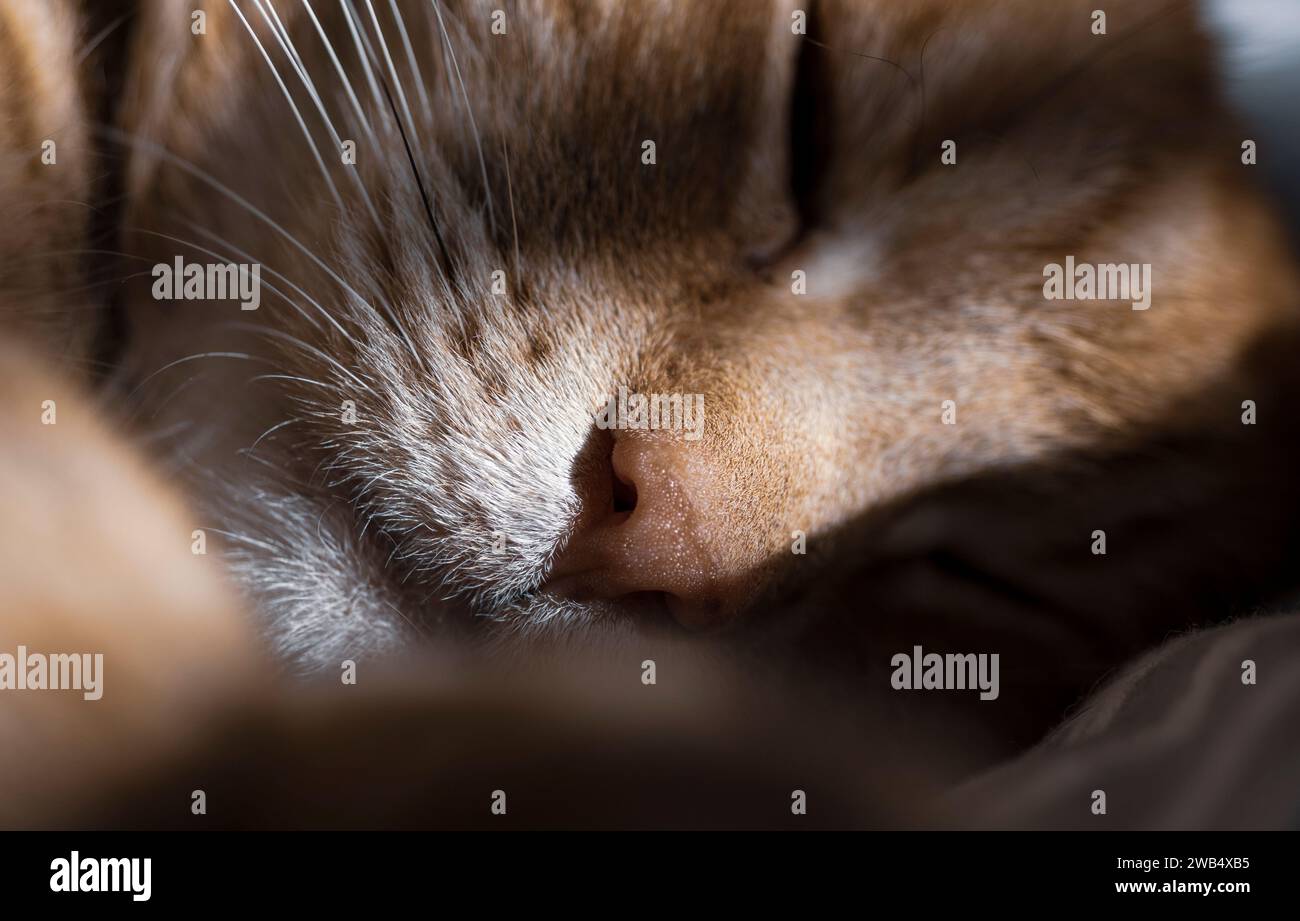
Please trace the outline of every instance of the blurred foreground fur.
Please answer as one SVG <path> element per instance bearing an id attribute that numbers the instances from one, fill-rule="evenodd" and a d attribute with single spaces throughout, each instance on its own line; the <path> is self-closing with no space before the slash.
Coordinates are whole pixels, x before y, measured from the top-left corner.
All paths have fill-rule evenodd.
<path id="1" fill-rule="evenodd" d="M 244 596 L 230 588 L 220 557 L 191 554 L 192 518 L 123 414 L 90 380 L 103 332 L 80 260 L 60 254 L 88 247 L 96 173 L 113 161 L 78 131 L 77 81 L 46 79 L 50 68 L 75 73 L 78 35 L 69 3 L 0 0 L 0 99 L 9 107 L 0 141 L 0 200 L 22 217 L 0 229 L 0 647 L 105 653 L 104 699 L 87 703 L 75 690 L 0 696 L 0 827 L 885 827 L 942 825 L 1087 826 L 1089 785 L 1108 787 L 1119 825 L 1277 825 L 1293 822 L 1295 680 L 1285 660 L 1299 630 L 1294 616 L 1241 622 L 1160 645 L 1171 632 L 1218 621 L 1288 588 L 1297 551 L 1297 422 L 1286 408 L 1298 392 L 1293 283 L 1265 209 L 1221 168 L 1206 166 L 1213 214 L 1239 211 L 1241 223 L 1209 221 L 1212 259 L 1188 270 L 1184 322 L 1126 345 L 1115 328 L 1068 331 L 1095 366 L 1065 350 L 1052 373 L 1072 383 L 1058 395 L 1120 425 L 1099 442 L 1023 459 L 994 436 L 898 496 L 839 522 L 820 543 L 822 577 L 791 588 L 722 645 L 613 635 L 576 644 L 554 636 L 518 646 L 459 642 L 361 662 L 357 686 L 341 686 L 330 669 L 313 682 L 287 678 L 267 655 Z M 919 643 L 929 648 L 982 650 L 997 642 L 1009 692 L 992 704 L 888 692 L 888 653 Z M 165 119 L 172 83 L 144 81 L 136 125 L 201 157 L 207 97 L 184 97 L 190 118 Z M 954 265 L 983 251 L 951 252 L 961 234 L 903 228 L 927 241 L 903 254 L 901 283 L 920 285 L 929 270 L 906 259 L 941 254 Z M 863 208 L 880 190 L 856 188 L 860 170 L 832 155 L 822 209 Z M 1157 650 L 1119 672 L 1046 742 L 950 794 L 951 785 L 1032 746 L 1102 677 L 1154 646 Z M 1034 417 L 1034 362 L 998 404 L 1009 420 Z M 173 171 L 154 188 L 137 176 L 137 218 L 186 182 Z M 1130 548 L 1098 559 L 1078 550 L 1094 527 L 1115 535 Z M 60 130 L 60 170 L 31 165 L 42 136 Z M 853 109 L 849 69 L 827 75 L 835 108 Z M 1261 663 L 1261 686 L 1244 689 L 1233 668 L 1247 656 Z M 878 167 L 891 176 L 914 168 L 901 141 Z M 1268 423 L 1245 428 L 1237 421 L 1242 399 L 1256 400 Z M 986 471 L 961 466 L 986 450 L 1008 461 Z M 895 217 L 904 223 L 926 213 L 924 194 Z M 642 686 L 640 662 L 654 658 L 660 683 Z M 808 793 L 808 815 L 791 814 L 792 791 Z M 1156 152 L 1180 165 L 1185 137 Z M 192 791 L 206 792 L 207 816 L 190 814 Z M 506 816 L 490 813 L 492 791 L 507 792 Z M 752 497 L 757 508 L 779 499 L 770 483 Z M 41 424 L 46 400 L 57 406 L 57 425 Z M 847 479 L 861 468 L 834 458 Z M 1174 55 L 1157 33 L 1151 50 Z M 207 210 L 208 198 L 175 198 Z"/>
<path id="2" fill-rule="evenodd" d="M 76 83 L 48 76 L 76 72 L 71 4 L 6 0 L 0 7 L 4 101 L 13 108 L 1 139 L 0 200 L 30 218 L 4 224 L 0 260 L 0 583 L 0 648 L 103 652 L 105 694 L 90 703 L 78 691 L 8 692 L 0 700 L 0 827 L 315 827 L 778 826 L 791 823 L 791 791 L 807 790 L 815 824 L 842 826 L 915 824 L 929 779 L 898 742 L 854 752 L 845 747 L 851 717 L 829 712 L 814 722 L 770 683 L 759 691 L 738 667 L 687 649 L 664 650 L 659 666 L 672 677 L 656 690 L 640 686 L 638 661 L 598 664 L 595 654 L 557 653 L 549 664 L 475 665 L 444 655 L 362 670 L 357 687 L 312 686 L 281 677 L 266 657 L 215 558 L 190 553 L 190 525 L 178 499 L 115 433 L 127 421 L 89 387 L 101 310 L 80 291 L 87 279 L 79 249 L 90 236 L 90 219 L 76 204 L 94 197 L 94 151 L 84 134 L 60 133 L 59 170 L 34 166 L 31 154 L 49 129 L 82 124 Z M 200 788 L 208 796 L 208 817 L 191 815 L 191 793 Z M 491 792 L 508 790 L 507 816 L 489 813 Z M 45 406 L 53 406 L 55 424 L 42 424 Z"/>
<path id="3" fill-rule="evenodd" d="M 7 515 L 0 533 L 0 648 L 104 652 L 104 696 L 87 703 L 79 691 L 7 692 L 0 713 L 0 827 L 773 827 L 790 825 L 895 827 L 927 821 L 926 802 L 953 770 L 950 759 L 923 757 L 922 735 L 905 741 L 884 715 L 836 706 L 689 647 L 638 644 L 633 652 L 657 658 L 662 685 L 642 687 L 638 662 L 628 650 L 562 652 L 509 667 L 430 653 L 363 670 L 355 687 L 276 676 L 210 557 L 191 555 L 178 503 L 106 429 L 111 411 L 6 341 L 0 345 L 0 494 Z M 809 818 L 791 815 L 791 793 L 800 788 L 810 797 Z M 44 427 L 34 407 L 56 399 L 58 424 Z M 508 792 L 508 814 L 497 818 L 488 809 L 496 789 Z M 190 815 L 192 791 L 206 792 L 208 815 Z M 866 745 L 862 721 L 887 729 Z"/>

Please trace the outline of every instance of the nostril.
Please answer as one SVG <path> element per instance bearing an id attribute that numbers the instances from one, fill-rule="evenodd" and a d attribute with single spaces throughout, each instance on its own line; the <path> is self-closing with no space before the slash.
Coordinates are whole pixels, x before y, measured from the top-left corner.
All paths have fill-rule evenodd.
<path id="1" fill-rule="evenodd" d="M 613 511 L 617 513 L 629 513 L 635 510 L 637 502 L 637 491 L 635 483 L 621 476 L 616 468 L 612 470 Z"/>
<path id="2" fill-rule="evenodd" d="M 719 563 L 720 549 L 717 521 L 710 516 L 710 501 L 716 470 L 710 458 L 701 456 L 697 447 L 683 440 L 619 432 L 595 439 L 582 470 L 583 511 L 566 546 L 550 572 L 546 590 L 572 600 L 609 602 L 621 609 L 653 609 L 690 629 L 704 629 L 721 624 L 723 607 L 735 590 L 729 572 Z"/>

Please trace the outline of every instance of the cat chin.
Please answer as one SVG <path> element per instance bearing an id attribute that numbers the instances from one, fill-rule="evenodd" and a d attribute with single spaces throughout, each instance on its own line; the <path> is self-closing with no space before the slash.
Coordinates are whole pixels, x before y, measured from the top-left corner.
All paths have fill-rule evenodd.
<path id="1" fill-rule="evenodd" d="M 221 549 L 229 573 L 256 615 L 270 652 L 288 671 L 305 675 L 337 670 L 342 662 L 394 657 L 424 646 L 446 651 L 484 646 L 494 649 L 597 648 L 648 638 L 680 638 L 681 631 L 668 610 L 667 595 L 650 592 L 609 600 L 575 600 L 539 590 L 522 592 L 500 604 L 456 592 L 455 584 L 393 561 L 391 547 L 362 525 L 353 506 L 341 496 L 315 491 L 271 475 L 251 480 L 246 469 L 242 483 L 224 482 L 209 473 L 196 493 L 205 497 L 206 510 L 198 518 L 221 537 Z M 502 561 L 501 566 L 519 580 L 523 563 Z"/>
<path id="2" fill-rule="evenodd" d="M 668 610 L 665 598 L 652 592 L 615 601 L 581 602 L 537 592 L 523 602 L 490 617 L 510 636 L 529 640 L 545 640 L 558 635 L 588 640 L 604 637 L 619 637 L 655 635 L 673 636 L 680 633 Z"/>
<path id="3" fill-rule="evenodd" d="M 573 641 L 628 632 L 628 605 L 586 604 L 535 591 L 500 606 L 475 605 L 456 595 L 454 587 L 415 577 L 392 565 L 388 555 L 361 527 L 350 504 L 336 496 L 300 491 L 274 479 L 226 483 L 208 477 L 202 490 L 208 510 L 199 516 L 220 537 L 228 572 L 256 614 L 272 655 L 291 672 L 307 674 L 337 669 L 342 661 L 391 657 L 418 646 L 444 647 L 474 645 L 485 638 L 489 645 L 547 642 L 564 636 Z M 643 606 L 646 621 L 653 620 L 652 601 Z"/>
<path id="4" fill-rule="evenodd" d="M 298 492 L 274 477 L 244 476 L 237 482 L 208 470 L 193 473 L 200 480 L 194 494 L 204 498 L 194 520 L 218 542 L 227 572 L 252 611 L 271 654 L 290 672 L 308 673 L 398 650 L 429 629 L 404 611 L 409 602 L 393 584 L 374 545 L 360 539 L 348 505 L 324 494 Z"/>

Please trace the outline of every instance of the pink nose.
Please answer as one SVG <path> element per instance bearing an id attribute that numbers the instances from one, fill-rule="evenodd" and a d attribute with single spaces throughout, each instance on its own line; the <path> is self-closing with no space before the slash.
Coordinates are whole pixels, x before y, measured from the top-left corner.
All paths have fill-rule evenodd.
<path id="1" fill-rule="evenodd" d="M 721 624 L 733 599 L 736 576 L 723 562 L 724 517 L 718 513 L 717 471 L 701 441 L 689 441 L 663 433 L 618 432 L 615 436 L 610 463 L 585 486 L 588 511 L 552 572 L 547 590 L 577 600 L 615 601 L 626 596 L 661 593 L 672 616 L 691 629 L 703 629 Z"/>

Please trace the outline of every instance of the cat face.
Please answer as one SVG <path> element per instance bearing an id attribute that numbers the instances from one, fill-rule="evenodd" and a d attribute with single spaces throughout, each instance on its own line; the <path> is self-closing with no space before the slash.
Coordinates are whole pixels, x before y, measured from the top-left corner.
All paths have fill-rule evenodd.
<path id="1" fill-rule="evenodd" d="M 1245 186 L 1237 140 L 1215 104 L 1205 44 L 1186 6 L 1139 2 L 1097 32 L 1089 3 L 834 2 L 804 3 L 522 3 L 496 11 L 482 4 L 212 5 L 196 35 L 174 4 L 151 5 L 139 25 L 137 75 L 124 116 L 131 156 L 131 244 L 148 262 L 257 263 L 264 283 L 260 308 L 242 312 L 234 301 L 132 299 L 137 396 L 160 431 L 172 426 L 236 568 L 269 611 L 282 646 L 299 657 L 327 661 L 341 649 L 390 646 L 427 626 L 476 614 L 522 632 L 646 621 L 733 631 L 812 581 L 838 556 L 878 550 L 863 523 L 956 482 L 1127 445 L 1216 382 L 1242 380 L 1242 353 L 1291 308 L 1292 280 L 1272 224 Z M 1127 288 L 1048 290 L 1053 266 L 1135 266 Z M 940 519 L 940 536 L 982 542 L 989 534 Z M 1076 535 L 1083 562 L 1091 527 Z"/>

